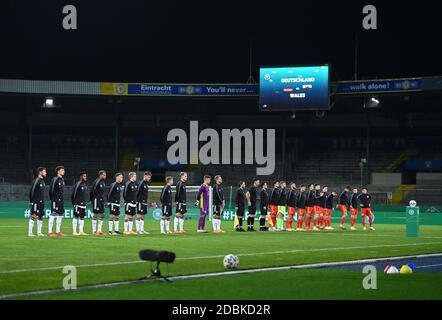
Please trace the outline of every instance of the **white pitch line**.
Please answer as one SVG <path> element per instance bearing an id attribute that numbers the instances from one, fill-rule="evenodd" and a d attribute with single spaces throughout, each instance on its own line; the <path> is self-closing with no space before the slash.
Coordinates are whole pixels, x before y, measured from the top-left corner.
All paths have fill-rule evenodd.
<path id="1" fill-rule="evenodd" d="M 269 255 L 306 252 L 316 252 L 331 251 L 350 250 L 354 250 L 376 248 L 404 247 L 411 246 L 434 245 L 442 244 L 442 242 L 429 242 L 427 243 L 417 243 L 403 244 L 381 245 L 358 246 L 348 247 L 334 247 L 330 248 L 308 249 L 299 249 L 280 251 L 261 252 L 237 254 L 239 257 L 252 256 Z M 0 271 L 0 274 L 6 274 L 27 272 L 42 271 L 54 270 L 63 269 L 65 266 L 54 266 L 52 267 L 35 268 L 29 269 L 24 269 L 10 270 Z M 141 263 L 144 261 L 138 260 L 134 261 L 116 262 L 103 263 L 91 264 L 77 265 L 76 268 L 83 268 L 94 267 L 109 266 Z M 176 260 L 191 260 L 206 259 L 223 258 L 226 256 L 224 255 L 198 256 L 177 258 Z"/>
<path id="2" fill-rule="evenodd" d="M 169 277 L 168 279 L 172 281 L 204 278 L 213 277 L 234 275 L 265 272 L 282 271 L 287 270 L 331 267 L 354 264 L 374 263 L 384 261 L 416 258 L 441 257 L 442 253 L 438 253 L 434 254 L 428 254 L 409 256 L 388 257 L 380 258 L 365 259 L 349 261 L 334 262 L 297 265 L 279 267 L 261 268 L 242 270 L 229 271 L 210 273 L 189 275 L 185 275 Z M 163 281 L 165 280 L 152 278 L 154 279 L 140 280 L 133 280 L 118 282 L 93 285 L 85 286 L 77 288 L 75 291 L 91 289 L 110 288 L 119 286 L 150 282 L 151 281 Z M 49 290 L 44 290 L 22 293 L 0 295 L 0 300 L 5 299 L 10 299 L 20 297 L 49 294 L 65 292 L 73 292 L 72 290 L 58 289 L 47 289 Z"/>
<path id="3" fill-rule="evenodd" d="M 418 266 L 415 268 L 428 268 L 433 267 L 442 266 L 442 264 L 433 264 L 431 265 Z"/>

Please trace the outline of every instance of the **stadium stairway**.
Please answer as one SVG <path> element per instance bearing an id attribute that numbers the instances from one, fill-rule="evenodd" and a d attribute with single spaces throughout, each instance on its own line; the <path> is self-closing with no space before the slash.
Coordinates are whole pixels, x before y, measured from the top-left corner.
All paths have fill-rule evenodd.
<path id="1" fill-rule="evenodd" d="M 396 170 L 403 162 L 411 157 L 415 156 L 418 152 L 418 150 L 416 149 L 410 149 L 403 152 L 385 169 L 385 173 L 391 173 L 396 171 Z"/>
<path id="2" fill-rule="evenodd" d="M 399 188 L 393 192 L 392 201 L 393 204 L 401 204 L 416 187 L 416 185 L 401 184 Z"/>
<path id="3" fill-rule="evenodd" d="M 135 158 L 139 157 L 139 152 L 138 150 L 134 148 L 129 148 L 131 149 L 126 149 L 123 154 L 120 167 L 121 171 L 133 171 L 134 169 L 134 164 Z"/>

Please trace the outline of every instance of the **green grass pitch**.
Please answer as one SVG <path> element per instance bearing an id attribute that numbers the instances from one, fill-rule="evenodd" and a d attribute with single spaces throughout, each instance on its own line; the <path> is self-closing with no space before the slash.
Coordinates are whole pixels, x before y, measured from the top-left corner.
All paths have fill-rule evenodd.
<path id="1" fill-rule="evenodd" d="M 71 237 L 71 222 L 65 218 L 62 231 L 67 235 L 61 238 L 27 238 L 27 219 L 2 219 L 0 225 L 0 295 L 62 288 L 63 266 L 74 265 L 78 271 L 78 286 L 140 279 L 148 273 L 151 264 L 139 261 L 138 252 L 142 249 L 172 250 L 178 255 L 175 263 L 162 266 L 162 272 L 171 275 L 182 275 L 224 271 L 222 259 L 226 254 L 233 253 L 240 256 L 240 269 L 245 269 L 324 262 L 345 261 L 368 258 L 396 256 L 442 252 L 442 226 L 421 226 L 421 236 L 417 238 L 406 238 L 404 225 L 377 225 L 377 231 L 345 231 L 258 233 L 235 233 L 231 222 L 223 223 L 224 234 L 199 234 L 195 232 L 196 222 L 188 221 L 185 226 L 188 231 L 187 235 L 160 235 L 158 222 L 150 220 L 146 225 L 149 235 Z M 137 284 L 118 287 L 81 290 L 35 296 L 26 296 L 21 298 L 54 299 L 188 299 L 309 299 L 421 299 L 442 299 L 440 286 L 442 275 L 437 273 L 416 273 L 412 275 L 387 277 L 379 270 L 379 289 L 373 292 L 362 289 L 363 272 L 344 270 L 314 270 L 310 269 L 257 273 L 178 281 L 171 284 L 161 282 Z M 86 230 L 90 230 L 90 221 L 86 222 Z M 47 220 L 43 228 L 47 228 Z"/>

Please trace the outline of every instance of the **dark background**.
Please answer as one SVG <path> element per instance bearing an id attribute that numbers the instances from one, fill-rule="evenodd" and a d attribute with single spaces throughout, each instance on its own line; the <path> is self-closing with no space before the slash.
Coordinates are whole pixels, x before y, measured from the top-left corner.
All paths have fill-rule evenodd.
<path id="1" fill-rule="evenodd" d="M 358 60 L 359 78 L 423 76 L 442 74 L 440 39 L 442 29 L 436 1 L 415 1 L 411 4 L 403 1 L 282 1 L 278 0 L 268 1 L 171 1 L 73 1 L 47 0 L 43 1 L 3 0 L 0 5 L 0 77 L 33 79 L 144 82 L 245 82 L 249 74 L 249 40 L 253 40 L 253 72 L 256 80 L 259 65 L 331 64 L 333 68 L 332 80 L 348 80 L 354 77 L 354 56 L 355 38 L 358 37 L 359 56 Z M 372 3 L 378 8 L 378 31 L 367 31 L 362 28 L 362 7 Z M 65 31 L 62 27 L 62 7 L 68 4 L 74 4 L 78 10 L 78 30 Z"/>

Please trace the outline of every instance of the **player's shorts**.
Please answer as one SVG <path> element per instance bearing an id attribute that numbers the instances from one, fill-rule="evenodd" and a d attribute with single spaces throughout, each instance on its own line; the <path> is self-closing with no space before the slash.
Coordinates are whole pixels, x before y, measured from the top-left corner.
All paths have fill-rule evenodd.
<path id="1" fill-rule="evenodd" d="M 342 204 L 338 204 L 338 207 L 340 211 L 343 215 L 347 213 L 347 206 Z"/>
<path id="2" fill-rule="evenodd" d="M 163 205 L 162 210 L 162 215 L 166 217 L 171 217 L 172 215 L 172 205 Z"/>
<path id="3" fill-rule="evenodd" d="M 236 215 L 239 217 L 244 217 L 244 215 L 245 211 L 243 207 L 239 207 L 236 211 Z"/>
<path id="4" fill-rule="evenodd" d="M 288 214 L 291 215 L 295 215 L 296 211 L 296 209 L 297 208 L 293 207 L 288 206 L 287 209 Z"/>
<path id="5" fill-rule="evenodd" d="M 93 205 L 93 213 L 97 213 L 96 214 L 100 213 L 104 213 L 105 211 L 104 205 L 104 201 L 103 199 L 99 199 L 95 198 L 97 199 L 93 199 L 92 203 Z"/>
<path id="6" fill-rule="evenodd" d="M 372 216 L 372 213 L 371 208 L 362 208 L 361 211 L 362 216 L 366 216 L 368 217 Z"/>
<path id="7" fill-rule="evenodd" d="M 313 207 L 313 210 L 314 214 L 320 214 L 322 211 L 320 206 L 316 205 Z"/>
<path id="8" fill-rule="evenodd" d="M 260 213 L 263 217 L 264 216 L 268 214 L 268 210 L 267 208 L 269 207 L 260 207 Z"/>
<path id="9" fill-rule="evenodd" d="M 298 208 L 298 216 L 305 216 L 306 213 L 306 209 L 300 208 Z"/>
<path id="10" fill-rule="evenodd" d="M 309 215 L 309 216 L 313 214 L 314 212 L 314 208 L 312 207 L 306 207 L 307 215 Z"/>
<path id="11" fill-rule="evenodd" d="M 176 209 L 176 213 L 186 214 L 185 213 L 187 212 L 187 208 L 186 203 L 180 202 L 178 203 L 177 204 Z"/>
<path id="12" fill-rule="evenodd" d="M 326 209 L 328 208 L 324 209 L 324 215 L 329 216 L 333 215 L 332 214 L 332 211 L 334 210 L 330 209 Z"/>
<path id="13" fill-rule="evenodd" d="M 271 214 L 275 216 L 277 215 L 278 211 L 278 206 L 276 205 L 271 205 L 269 206 Z"/>
<path id="14" fill-rule="evenodd" d="M 286 214 L 285 213 L 287 212 L 287 207 L 285 206 L 278 206 L 278 213 Z"/>
<path id="15" fill-rule="evenodd" d="M 248 214 L 251 215 L 255 215 L 256 213 L 256 206 L 251 206 L 249 207 L 248 208 Z"/>
<path id="16" fill-rule="evenodd" d="M 358 213 L 358 208 L 351 208 L 350 210 L 350 214 L 353 215 L 357 215 Z"/>
<path id="17" fill-rule="evenodd" d="M 137 214 L 142 215 L 146 215 L 148 211 L 148 204 L 146 203 L 139 202 L 137 205 Z"/>
<path id="18" fill-rule="evenodd" d="M 84 219 L 86 215 L 86 206 L 84 206 L 74 205 L 74 209 L 73 213 L 75 219 L 76 218 Z"/>
<path id="19" fill-rule="evenodd" d="M 218 205 L 214 205 L 213 208 L 213 214 L 216 215 L 220 215 L 222 214 L 222 210 L 221 206 L 223 205 L 219 204 L 216 204 Z"/>
<path id="20" fill-rule="evenodd" d="M 126 203 L 125 206 L 125 214 L 127 215 L 134 216 L 135 214 L 136 208 L 136 204 L 128 203 Z"/>
<path id="21" fill-rule="evenodd" d="M 36 215 L 40 218 L 42 218 L 44 215 L 44 203 L 42 200 L 41 202 L 35 203 L 31 203 L 31 213 L 32 215 Z"/>
<path id="22" fill-rule="evenodd" d="M 57 215 L 61 216 L 64 215 L 64 210 L 65 212 L 64 206 L 64 202 L 62 201 L 55 201 L 51 202 L 51 211 L 52 215 Z"/>
<path id="23" fill-rule="evenodd" d="M 120 204 L 113 203 L 109 203 L 110 214 L 112 215 L 119 216 L 120 214 Z"/>

